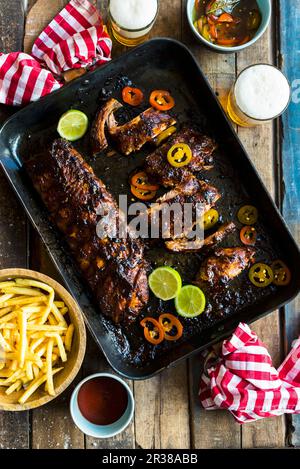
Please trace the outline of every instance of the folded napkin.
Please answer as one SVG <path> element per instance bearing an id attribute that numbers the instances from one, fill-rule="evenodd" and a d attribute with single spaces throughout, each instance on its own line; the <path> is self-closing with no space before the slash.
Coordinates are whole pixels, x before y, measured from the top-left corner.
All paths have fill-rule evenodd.
<path id="1" fill-rule="evenodd" d="M 260 341 L 255 333 L 245 323 L 240 323 L 231 338 L 223 342 L 221 354 L 219 357 L 211 353 L 207 360 L 204 372 L 201 377 L 200 382 L 199 398 L 202 405 L 206 410 L 219 409 L 228 409 L 239 423 L 251 422 L 266 417 L 278 416 L 287 413 L 300 413 L 300 339 L 295 341 L 289 354 L 277 371 L 273 366 L 271 358 L 264 344 Z"/>
<path id="2" fill-rule="evenodd" d="M 71 69 L 96 67 L 110 60 L 112 44 L 111 40 L 104 27 L 102 19 L 97 9 L 87 0 L 71 0 L 43 31 L 33 44 L 31 55 L 21 52 L 15 52 L 6 54 L 0 53 L 0 102 L 9 105 L 21 105 L 37 99 L 63 86 L 62 73 Z"/>

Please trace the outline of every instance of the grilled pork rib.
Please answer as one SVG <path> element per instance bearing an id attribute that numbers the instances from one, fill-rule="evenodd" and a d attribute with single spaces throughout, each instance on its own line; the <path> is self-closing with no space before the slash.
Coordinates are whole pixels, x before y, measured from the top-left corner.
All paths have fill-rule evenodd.
<path id="1" fill-rule="evenodd" d="M 212 154 L 216 147 L 216 145 L 211 138 L 192 129 L 186 128 L 178 132 L 163 145 L 154 152 L 146 157 L 145 170 L 149 176 L 166 187 L 172 187 L 182 183 L 191 177 L 191 173 L 212 168 L 213 162 Z M 185 143 L 192 149 L 192 160 L 187 166 L 181 167 L 175 167 L 170 164 L 167 159 L 167 153 L 172 146 L 179 143 Z"/>
<path id="2" fill-rule="evenodd" d="M 110 211 L 117 213 L 118 209 L 116 202 L 101 180 L 97 178 L 92 169 L 69 143 L 63 140 L 58 140 L 53 143 L 52 151 L 25 164 L 36 188 L 50 213 L 51 219 L 63 233 L 72 253 L 76 260 L 103 313 L 109 317 L 116 323 L 124 322 L 128 323 L 134 320 L 148 300 L 147 265 L 143 256 L 143 246 L 140 241 L 128 235 L 125 239 L 111 238 L 107 236 L 102 239 L 97 236 L 96 227 L 99 221 Z"/>
<path id="3" fill-rule="evenodd" d="M 226 284 L 231 280 L 239 275 L 253 260 L 255 253 L 255 249 L 250 247 L 236 247 L 232 248 L 220 248 L 216 250 L 212 256 L 207 258 L 200 270 L 195 283 L 199 284 L 199 286 L 203 286 L 205 284 L 213 288 L 221 282 Z"/>
<path id="4" fill-rule="evenodd" d="M 221 195 L 217 188 L 202 181 L 197 179 L 192 175 L 191 180 L 187 181 L 186 184 L 179 185 L 175 188 L 171 190 L 158 199 L 151 206 L 148 210 L 149 218 L 156 219 L 157 221 L 158 214 L 162 212 L 166 206 L 170 207 L 174 204 L 179 204 L 182 210 L 179 213 L 180 219 L 177 220 L 175 216 L 171 213 L 170 221 L 165 229 L 162 226 L 162 238 L 174 238 L 183 237 L 192 230 L 198 218 L 211 208 L 220 199 Z M 181 228 L 182 224 L 182 216 L 184 204 L 190 204 L 193 212 L 189 225 L 183 227 L 186 229 L 177 236 L 176 229 Z M 199 212 L 197 214 L 195 209 L 198 208 Z"/>
<path id="5" fill-rule="evenodd" d="M 203 240 L 201 239 L 191 240 L 184 238 L 174 240 L 166 241 L 165 244 L 168 249 L 174 252 L 195 252 L 203 250 L 208 250 L 220 243 L 227 235 L 231 233 L 236 229 L 236 225 L 232 222 L 230 222 L 221 226 L 218 230 Z"/>
<path id="6" fill-rule="evenodd" d="M 108 144 L 105 132 L 105 128 L 107 125 L 108 129 L 117 125 L 114 115 L 114 111 L 115 111 L 122 107 L 121 103 L 114 99 L 109 99 L 100 109 L 97 114 L 93 124 L 91 132 L 92 148 L 93 154 L 99 153 L 107 148 Z"/>
<path id="7" fill-rule="evenodd" d="M 141 149 L 146 143 L 151 141 L 169 127 L 176 123 L 175 119 L 166 113 L 150 108 L 146 110 L 126 124 L 118 126 L 113 112 L 123 106 L 116 100 L 111 97 L 104 105 L 98 113 L 94 122 L 92 130 L 92 142 L 94 154 L 107 148 L 107 141 L 105 135 L 105 125 L 107 125 L 108 132 L 116 144 L 118 148 L 123 154 L 128 155 L 133 152 Z"/>

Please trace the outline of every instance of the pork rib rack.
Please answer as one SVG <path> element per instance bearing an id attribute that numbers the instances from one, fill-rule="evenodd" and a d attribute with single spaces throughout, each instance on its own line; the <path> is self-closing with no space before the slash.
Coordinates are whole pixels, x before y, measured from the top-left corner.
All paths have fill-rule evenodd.
<path id="1" fill-rule="evenodd" d="M 25 163 L 28 172 L 37 190 L 50 213 L 51 221 L 56 224 L 64 236 L 74 257 L 102 312 L 116 323 L 133 321 L 139 314 L 141 310 L 148 300 L 147 271 L 147 264 L 144 259 L 142 243 L 129 235 L 121 239 L 108 237 L 99 238 L 96 231 L 97 223 L 111 210 L 118 214 L 118 208 L 114 199 L 101 180 L 97 178 L 92 169 L 78 152 L 67 142 L 63 140 L 57 140 L 53 143 L 52 152 L 46 152 L 43 156 Z"/>

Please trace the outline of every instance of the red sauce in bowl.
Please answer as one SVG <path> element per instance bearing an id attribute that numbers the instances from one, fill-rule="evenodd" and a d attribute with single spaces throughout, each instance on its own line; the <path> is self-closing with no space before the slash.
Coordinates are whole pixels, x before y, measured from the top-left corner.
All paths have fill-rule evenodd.
<path id="1" fill-rule="evenodd" d="M 90 422 L 97 425 L 109 425 L 117 421 L 125 413 L 128 403 L 128 394 L 126 389 L 120 381 L 109 377 L 96 377 L 85 382 L 81 387 L 78 394 L 78 406 L 83 416 Z"/>

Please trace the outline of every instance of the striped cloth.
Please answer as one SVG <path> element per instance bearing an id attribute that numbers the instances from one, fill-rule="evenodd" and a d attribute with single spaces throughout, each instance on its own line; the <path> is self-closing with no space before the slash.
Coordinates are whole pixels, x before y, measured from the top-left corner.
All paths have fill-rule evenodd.
<path id="1" fill-rule="evenodd" d="M 99 11 L 87 0 L 71 0 L 59 14 L 55 17 L 34 42 L 31 55 L 20 52 L 15 52 L 6 54 L 0 53 L 0 102 L 9 105 L 21 105 L 37 99 L 63 86 L 62 73 L 68 70 L 82 67 L 87 68 L 98 66 L 110 60 L 112 44 L 111 40 L 105 29 Z"/>
<path id="2" fill-rule="evenodd" d="M 200 381 L 199 397 L 202 405 L 206 410 L 221 409 L 228 409 L 239 423 L 251 422 L 266 417 L 278 416 L 287 413 L 300 413 L 300 339 L 294 342 L 291 351 L 277 371 L 273 366 L 271 358 L 264 344 L 260 341 L 255 333 L 245 323 L 240 323 L 231 338 L 223 342 L 222 349 L 220 357 L 210 354 Z"/>

